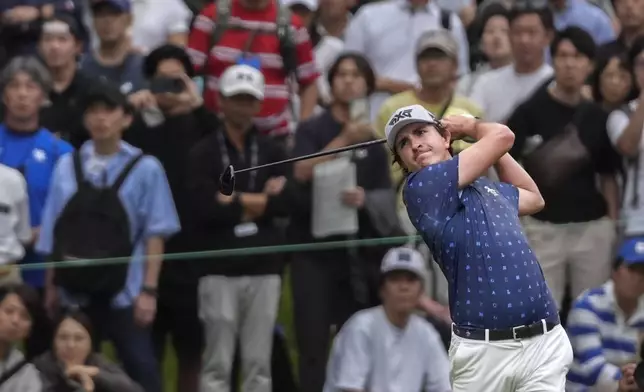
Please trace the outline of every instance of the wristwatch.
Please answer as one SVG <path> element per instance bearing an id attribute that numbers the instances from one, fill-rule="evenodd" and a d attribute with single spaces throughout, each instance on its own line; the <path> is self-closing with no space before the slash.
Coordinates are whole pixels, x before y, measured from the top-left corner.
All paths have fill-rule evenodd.
<path id="1" fill-rule="evenodd" d="M 158 290 L 156 287 L 148 286 L 143 286 L 141 290 L 141 292 L 154 297 L 158 297 Z"/>

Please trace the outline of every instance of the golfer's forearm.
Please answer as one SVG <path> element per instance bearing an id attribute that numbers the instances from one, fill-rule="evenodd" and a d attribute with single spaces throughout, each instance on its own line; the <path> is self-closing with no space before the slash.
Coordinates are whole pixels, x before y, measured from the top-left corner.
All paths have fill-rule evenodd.
<path id="1" fill-rule="evenodd" d="M 146 243 L 146 259 L 144 280 L 143 285 L 149 287 L 158 287 L 158 280 L 162 266 L 164 250 L 164 239 L 161 237 L 155 236 L 148 239 Z"/>
<path id="2" fill-rule="evenodd" d="M 501 182 L 509 183 L 519 188 L 535 193 L 540 194 L 538 187 L 534 181 L 521 165 L 518 164 L 510 154 L 507 153 L 501 157 L 494 167 Z"/>
<path id="3" fill-rule="evenodd" d="M 294 168 L 294 176 L 297 181 L 302 182 L 308 182 L 312 177 L 314 168 L 317 164 L 322 163 L 335 158 L 335 155 L 329 155 L 306 160 L 295 163 Z M 340 134 L 329 143 L 322 151 L 326 151 L 347 146 L 351 144 L 351 142 L 341 134 Z"/>

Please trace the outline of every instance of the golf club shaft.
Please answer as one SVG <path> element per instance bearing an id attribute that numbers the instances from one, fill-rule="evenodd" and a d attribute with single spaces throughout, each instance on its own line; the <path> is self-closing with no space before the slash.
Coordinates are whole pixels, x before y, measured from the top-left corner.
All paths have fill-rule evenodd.
<path id="1" fill-rule="evenodd" d="M 383 138 L 383 139 L 374 140 L 331 150 L 323 151 L 307 155 L 291 158 L 284 160 L 261 165 L 238 170 L 235 170 L 235 174 L 262 169 L 278 165 L 296 162 L 335 154 L 343 152 L 372 146 L 374 145 L 386 143 L 387 139 Z"/>

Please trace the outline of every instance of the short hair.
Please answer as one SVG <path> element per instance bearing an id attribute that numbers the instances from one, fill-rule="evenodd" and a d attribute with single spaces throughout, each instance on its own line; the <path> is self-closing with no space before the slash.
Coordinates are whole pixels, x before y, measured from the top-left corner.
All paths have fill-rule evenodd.
<path id="1" fill-rule="evenodd" d="M 603 95 L 601 91 L 601 77 L 604 72 L 613 59 L 617 59 L 619 68 L 630 74 L 630 70 L 628 62 L 626 56 L 622 54 L 606 57 L 600 57 L 589 79 L 591 87 L 593 99 L 597 102 L 601 103 L 604 99 Z"/>
<path id="2" fill-rule="evenodd" d="M 543 7 L 539 6 L 533 6 L 530 4 L 530 0 L 525 0 L 523 1 L 516 1 L 515 5 L 510 10 L 508 17 L 510 24 L 520 17 L 526 15 L 531 15 L 533 14 L 538 16 L 542 24 L 547 31 L 554 31 L 554 16 L 550 8 L 546 6 Z"/>
<path id="3" fill-rule="evenodd" d="M 11 294 L 14 294 L 19 297 L 21 301 L 27 310 L 31 319 L 41 319 L 44 314 L 44 309 L 41 304 L 40 298 L 37 291 L 29 285 L 22 283 L 17 284 L 10 284 L 0 287 L 0 302 L 4 301 L 7 296 Z"/>
<path id="4" fill-rule="evenodd" d="M 184 69 L 188 77 L 193 78 L 195 75 L 195 70 L 189 56 L 183 47 L 171 44 L 164 44 L 151 51 L 145 58 L 143 64 L 143 73 L 146 78 L 149 79 L 153 77 L 157 71 L 159 64 L 165 60 L 174 59 L 182 63 Z"/>
<path id="5" fill-rule="evenodd" d="M 4 91 L 7 85 L 20 73 L 25 73 L 40 86 L 44 93 L 48 95 L 52 88 L 52 78 L 50 73 L 48 70 L 39 60 L 32 56 L 19 56 L 12 59 L 5 67 L 0 76 L 0 90 Z"/>
<path id="6" fill-rule="evenodd" d="M 375 74 L 371 65 L 367 59 L 361 54 L 357 52 L 346 52 L 338 56 L 329 69 L 328 73 L 327 80 L 332 90 L 333 82 L 339 70 L 340 65 L 345 61 L 353 61 L 361 74 L 364 78 L 367 86 L 367 96 L 371 95 L 375 91 L 376 81 Z"/>
<path id="7" fill-rule="evenodd" d="M 571 26 L 557 33 L 551 44 L 550 48 L 551 56 L 555 57 L 561 43 L 566 40 L 570 41 L 577 51 L 581 53 L 591 61 L 595 59 L 596 45 L 591 35 L 579 27 Z"/>

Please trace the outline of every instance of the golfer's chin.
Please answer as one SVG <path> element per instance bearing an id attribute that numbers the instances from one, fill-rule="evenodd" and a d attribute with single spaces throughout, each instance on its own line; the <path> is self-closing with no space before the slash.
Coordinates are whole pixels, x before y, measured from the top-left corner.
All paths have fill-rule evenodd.
<path id="1" fill-rule="evenodd" d="M 438 163 L 442 160 L 440 156 L 439 155 L 432 152 L 428 152 L 420 154 L 416 157 L 416 158 L 414 162 L 417 166 L 418 169 L 432 165 Z"/>

